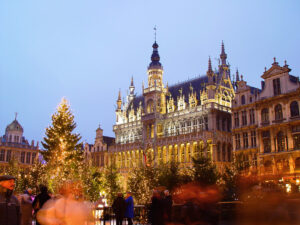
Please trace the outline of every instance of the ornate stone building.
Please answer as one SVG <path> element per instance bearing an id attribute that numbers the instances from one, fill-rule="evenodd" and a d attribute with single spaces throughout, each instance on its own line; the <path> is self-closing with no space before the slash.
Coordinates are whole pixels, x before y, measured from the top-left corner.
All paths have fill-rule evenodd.
<path id="1" fill-rule="evenodd" d="M 235 99 L 233 103 L 232 114 L 233 149 L 237 156 L 246 164 L 250 165 L 250 171 L 255 172 L 261 175 L 276 175 L 288 179 L 298 176 L 300 171 L 300 117 L 299 113 L 300 93 L 299 78 L 289 74 L 291 70 L 285 62 L 285 66 L 280 66 L 274 57 L 274 62 L 270 68 L 265 70 L 261 77 L 263 78 L 261 90 L 249 86 L 243 79 L 239 80 L 239 74 L 236 75 L 237 85 Z"/>
<path id="2" fill-rule="evenodd" d="M 96 136 L 95 141 L 93 145 L 91 144 L 85 143 L 84 146 L 85 161 L 91 161 L 92 165 L 95 166 L 99 167 L 103 167 L 109 163 L 108 154 L 108 150 L 109 146 L 113 145 L 115 140 L 114 138 L 106 136 L 103 136 L 103 131 L 99 126 L 96 131 Z"/>
<path id="3" fill-rule="evenodd" d="M 0 139 L 0 167 L 6 167 L 10 161 L 14 158 L 19 162 L 22 167 L 27 167 L 34 163 L 38 159 L 39 153 L 38 141 L 36 145 L 35 145 L 33 140 L 30 145 L 23 135 L 24 130 L 16 118 L 13 122 L 6 127 L 5 134 Z"/>
<path id="4" fill-rule="evenodd" d="M 208 69 L 205 75 L 171 86 L 163 82 L 163 69 L 158 51 L 158 45 L 155 41 L 153 45 L 153 51 L 147 72 L 148 76 L 148 83 L 146 87 L 143 83 L 142 91 L 142 95 L 136 95 L 133 79 L 131 79 L 130 92 L 125 103 L 121 99 L 121 91 L 119 94 L 117 102 L 116 117 L 116 123 L 113 127 L 116 139 L 116 143 L 109 148 L 109 163 L 114 162 L 120 170 L 125 172 L 130 168 L 138 166 L 144 163 L 151 163 L 155 165 L 168 162 L 172 160 L 178 162 L 183 166 L 187 166 L 191 165 L 191 158 L 197 154 L 203 154 L 211 158 L 217 164 L 220 169 L 232 159 L 231 132 L 231 103 L 234 96 L 234 89 L 230 77 L 230 69 L 227 63 L 227 56 L 225 52 L 223 42 L 220 57 L 220 64 L 217 71 L 213 71 L 210 58 L 208 62 Z"/>

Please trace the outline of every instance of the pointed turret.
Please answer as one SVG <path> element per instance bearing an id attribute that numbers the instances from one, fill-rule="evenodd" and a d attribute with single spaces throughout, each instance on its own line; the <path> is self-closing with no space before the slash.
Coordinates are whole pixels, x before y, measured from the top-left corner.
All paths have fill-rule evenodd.
<path id="1" fill-rule="evenodd" d="M 227 54 L 225 52 L 224 44 L 222 40 L 221 50 L 220 59 L 221 59 L 221 63 L 222 65 L 226 65 Z"/>
<path id="2" fill-rule="evenodd" d="M 212 68 L 211 62 L 211 58 L 209 56 L 208 65 L 207 75 L 208 79 L 208 84 L 213 84 L 213 76 L 214 74 Z"/>
<path id="3" fill-rule="evenodd" d="M 208 69 L 207 73 L 210 74 L 212 74 L 213 70 L 212 72 L 211 58 L 209 56 L 208 65 Z"/>
<path id="4" fill-rule="evenodd" d="M 121 92 L 121 90 L 119 90 L 119 92 L 117 102 L 117 111 L 120 111 L 122 106 Z"/>
<path id="5" fill-rule="evenodd" d="M 132 95 L 133 97 L 135 88 L 133 80 L 133 76 L 132 75 L 131 81 L 130 88 L 129 86 L 130 91 L 130 95 Z"/>

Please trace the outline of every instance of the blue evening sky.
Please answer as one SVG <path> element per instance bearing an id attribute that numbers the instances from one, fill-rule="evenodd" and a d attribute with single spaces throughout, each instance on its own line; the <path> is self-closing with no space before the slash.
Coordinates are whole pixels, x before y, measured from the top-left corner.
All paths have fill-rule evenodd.
<path id="1" fill-rule="evenodd" d="M 299 58 L 300 54 L 300 0 L 209 0 L 187 0 L 183 1 L 171 0 L 106 0 L 0 0 L 0 135 L 4 134 L 5 128 L 14 118 L 14 113 L 18 111 L 18 120 L 24 128 L 24 136 L 28 139 L 41 141 L 44 135 L 45 128 L 51 124 L 51 117 L 62 97 L 66 97 L 70 102 L 77 126 L 76 132 L 80 132 L 83 141 L 93 142 L 96 129 L 100 123 L 105 135 L 114 136 L 112 129 L 115 119 L 116 100 L 119 88 L 125 95 L 133 75 L 137 94 L 141 94 L 142 82 L 148 83 L 146 71 L 149 63 L 154 39 L 153 26 L 157 25 L 157 40 L 162 63 L 164 67 L 164 81 L 171 85 L 206 73 L 208 56 L 212 57 L 213 67 L 217 67 L 221 41 L 224 40 L 226 53 L 233 73 L 238 68 L 250 85 L 260 87 L 261 76 L 265 66 L 269 68 L 275 55 L 281 66 L 286 59 L 292 70 L 291 74 L 300 76 Z"/>

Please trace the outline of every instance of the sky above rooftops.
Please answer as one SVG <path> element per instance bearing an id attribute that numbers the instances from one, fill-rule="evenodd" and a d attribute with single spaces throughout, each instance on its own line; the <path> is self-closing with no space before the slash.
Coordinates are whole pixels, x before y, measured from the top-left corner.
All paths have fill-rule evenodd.
<path id="1" fill-rule="evenodd" d="M 164 68 L 164 82 L 170 85 L 205 74 L 207 69 L 208 56 L 211 56 L 213 69 L 217 68 L 222 39 L 233 74 L 237 67 L 249 85 L 260 87 L 261 76 L 265 67 L 270 68 L 274 55 L 281 66 L 286 59 L 292 70 L 291 75 L 300 76 L 299 54 L 300 50 L 300 33 L 299 29 L 300 19 L 300 1 L 295 0 L 279 1 L 270 0 L 216 1 L 190 1 L 162 0 L 164 1 L 122 0 L 107 1 L 101 0 L 80 1 L 74 0 L 17 1 L 2 0 L 0 6 L 0 135 L 4 134 L 5 128 L 14 118 L 14 113 L 18 111 L 18 119 L 24 130 L 24 135 L 27 139 L 42 140 L 45 128 L 51 124 L 51 117 L 62 97 L 66 97 L 70 102 L 77 126 L 76 131 L 81 134 L 83 141 L 94 142 L 95 132 L 100 123 L 105 135 L 113 137 L 112 127 L 115 121 L 115 107 L 119 89 L 124 97 L 133 75 L 137 94 L 141 94 L 142 80 L 147 84 L 147 67 L 150 61 L 154 39 L 153 27 L 157 25 L 157 39 L 161 61 Z"/>

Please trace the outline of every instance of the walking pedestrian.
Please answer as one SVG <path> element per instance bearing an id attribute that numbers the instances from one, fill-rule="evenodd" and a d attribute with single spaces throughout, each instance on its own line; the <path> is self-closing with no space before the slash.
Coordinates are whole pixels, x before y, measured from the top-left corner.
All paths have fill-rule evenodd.
<path id="1" fill-rule="evenodd" d="M 150 207 L 149 216 L 150 223 L 153 225 L 163 225 L 163 221 L 164 209 L 163 204 L 160 193 L 158 190 L 154 190 L 153 193 L 152 199 Z"/>
<path id="2" fill-rule="evenodd" d="M 31 197 L 32 191 L 29 187 L 24 193 L 25 194 L 21 195 L 21 203 L 22 225 L 32 225 L 32 201 Z"/>
<path id="3" fill-rule="evenodd" d="M 126 219 L 127 217 L 128 225 L 132 225 L 133 224 L 132 220 L 134 216 L 134 203 L 132 195 L 131 197 L 131 192 L 127 192 L 125 202 L 126 202 L 126 206 L 125 217 Z"/>
<path id="4" fill-rule="evenodd" d="M 123 195 L 122 193 L 118 193 L 118 195 L 116 199 L 114 201 L 112 205 L 112 207 L 116 217 L 116 225 L 122 225 L 122 223 L 125 213 L 126 207 L 126 203 L 123 197 Z"/>
<path id="5" fill-rule="evenodd" d="M 165 219 L 167 222 L 171 222 L 172 216 L 172 208 L 173 202 L 172 197 L 167 189 L 166 191 L 165 189 L 164 194 L 163 202 L 164 208 L 164 215 Z"/>
<path id="6" fill-rule="evenodd" d="M 89 225 L 94 224 L 92 216 L 92 210 L 89 206 L 87 202 L 83 202 L 83 200 L 79 198 L 82 194 L 82 186 L 80 182 L 72 181 L 67 181 L 59 188 L 60 197 L 56 199 L 52 199 L 48 201 L 44 204 L 43 208 L 38 211 L 37 218 L 41 224 L 46 225 L 85 225 L 83 224 Z"/>
<path id="7" fill-rule="evenodd" d="M 50 195 L 48 193 L 48 188 L 46 186 L 42 185 L 39 186 L 40 193 L 35 198 L 32 204 L 34 211 L 35 216 L 38 212 L 49 199 L 51 199 Z M 36 224 L 37 225 L 41 225 L 37 219 Z"/>
<path id="8" fill-rule="evenodd" d="M 21 214 L 20 205 L 18 199 L 13 195 L 13 191 L 15 186 L 15 177 L 7 175 L 4 175 L 0 176 L 0 224 L 3 225 L 20 225 L 21 223 Z"/>

